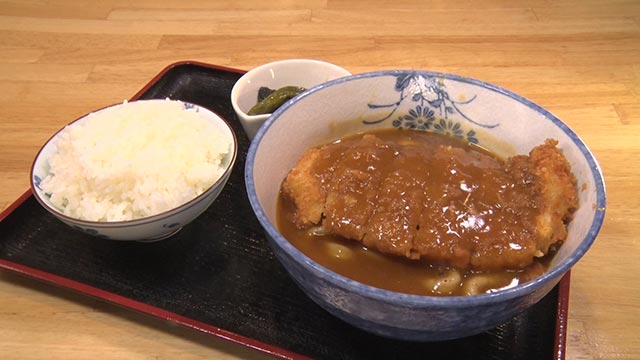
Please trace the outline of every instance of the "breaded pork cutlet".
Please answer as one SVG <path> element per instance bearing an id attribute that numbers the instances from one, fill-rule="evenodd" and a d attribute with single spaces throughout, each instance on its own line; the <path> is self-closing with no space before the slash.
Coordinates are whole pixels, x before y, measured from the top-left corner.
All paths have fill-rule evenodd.
<path id="1" fill-rule="evenodd" d="M 383 140 L 375 135 L 367 134 L 358 139 L 314 148 L 302 157 L 283 182 L 282 194 L 294 203 L 296 209 L 294 221 L 299 228 L 320 227 L 322 232 L 361 242 L 367 247 L 386 253 L 466 269 L 492 270 L 525 268 L 533 263 L 534 259 L 548 253 L 550 246 L 566 239 L 566 223 L 577 206 L 575 179 L 565 158 L 557 147 L 557 141 L 549 140 L 533 149 L 528 156 L 520 155 L 501 161 L 489 154 L 461 147 L 406 141 L 400 143 Z"/>

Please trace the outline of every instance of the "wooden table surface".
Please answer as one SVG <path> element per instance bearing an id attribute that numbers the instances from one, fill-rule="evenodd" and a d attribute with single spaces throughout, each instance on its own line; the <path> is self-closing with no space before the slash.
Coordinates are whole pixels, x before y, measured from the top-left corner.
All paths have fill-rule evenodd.
<path id="1" fill-rule="evenodd" d="M 607 217 L 596 243 L 572 271 L 567 344 L 567 359 L 640 359 L 640 262 L 636 257 L 640 255 L 640 59 L 640 0 L 495 0 L 421 1 L 399 0 L 336 1 L 330 0 L 215 1 L 199 0 L 1 0 L 0 9 L 0 210 L 5 209 L 28 189 L 29 167 L 40 146 L 59 128 L 88 111 L 129 98 L 165 66 L 179 60 L 193 60 L 243 69 L 281 58 L 316 58 L 339 64 L 354 73 L 393 68 L 437 70 L 469 76 L 505 87 L 533 100 L 561 118 L 582 137 L 602 164 L 608 192 Z M 266 358 L 262 354 L 63 289 L 0 270 L 0 359 L 81 359 Z"/>

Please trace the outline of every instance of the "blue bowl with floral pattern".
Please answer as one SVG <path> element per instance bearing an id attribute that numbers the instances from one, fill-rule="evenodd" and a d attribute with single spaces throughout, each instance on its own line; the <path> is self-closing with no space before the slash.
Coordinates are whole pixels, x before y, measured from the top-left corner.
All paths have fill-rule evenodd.
<path id="1" fill-rule="evenodd" d="M 521 96 L 500 87 L 472 79 L 449 74 L 421 71 L 382 71 L 355 75 L 331 81 L 313 88 L 279 108 L 258 132 L 249 149 L 245 170 L 245 179 L 250 202 L 276 256 L 307 295 L 330 313 L 357 327 L 382 336 L 407 340 L 432 341 L 458 338 L 483 332 L 507 321 L 543 298 L 587 251 L 593 243 L 603 222 L 606 202 L 604 180 L 596 159 L 576 133 L 548 111 Z M 281 183 L 291 168 L 307 149 L 356 133 L 385 128 L 407 128 L 442 133 L 477 144 L 503 156 L 525 154 L 548 138 L 557 138 L 559 147 L 569 162 L 578 182 L 579 207 L 568 227 L 568 238 L 553 257 L 546 272 L 534 280 L 506 289 L 480 295 L 440 297 L 412 295 L 389 291 L 363 284 L 327 269 L 306 256 L 285 239 L 276 226 L 276 203 Z"/>

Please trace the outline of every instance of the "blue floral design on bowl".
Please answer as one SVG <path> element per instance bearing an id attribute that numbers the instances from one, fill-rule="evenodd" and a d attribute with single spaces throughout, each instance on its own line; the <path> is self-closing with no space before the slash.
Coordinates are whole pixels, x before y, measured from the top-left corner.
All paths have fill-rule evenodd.
<path id="1" fill-rule="evenodd" d="M 461 121 L 465 121 L 480 127 L 488 129 L 498 127 L 499 123 L 484 124 L 472 119 L 461 110 L 460 106 L 472 103 L 478 97 L 474 94 L 469 100 L 461 101 L 452 100 L 455 96 L 450 95 L 446 88 L 444 78 L 421 73 L 412 72 L 396 74 L 396 84 L 394 89 L 398 93 L 399 99 L 389 104 L 377 104 L 369 103 L 368 107 L 372 109 L 390 109 L 389 113 L 382 118 L 370 120 L 363 120 L 363 124 L 378 124 L 391 118 L 405 101 L 416 103 L 415 107 L 408 109 L 407 113 L 396 117 L 392 123 L 394 127 L 400 128 L 432 131 L 462 139 L 466 139 L 469 143 L 479 144 L 476 132 L 471 129 L 465 129 Z M 458 117 L 462 120 L 454 120 Z"/>

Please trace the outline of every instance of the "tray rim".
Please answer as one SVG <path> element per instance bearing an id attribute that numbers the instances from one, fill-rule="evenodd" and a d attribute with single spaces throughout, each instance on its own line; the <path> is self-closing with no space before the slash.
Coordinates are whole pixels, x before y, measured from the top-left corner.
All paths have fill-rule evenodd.
<path id="1" fill-rule="evenodd" d="M 71 290 L 132 310 L 199 331 L 233 343 L 284 359 L 309 359 L 309 357 L 245 336 L 184 316 L 141 302 L 102 289 L 51 273 L 0 258 L 0 268 L 9 271 L 46 283 Z M 566 344 L 568 321 L 568 312 L 571 270 L 569 270 L 561 279 L 558 284 L 557 312 L 555 318 L 554 354 L 553 359 L 558 360 L 564 360 L 566 353 Z M 129 100 L 137 100 L 174 68 L 182 66 L 194 66 L 242 74 L 246 73 L 246 70 L 191 60 L 184 60 L 171 63 L 166 66 L 133 95 Z M 4 210 L 0 214 L 0 222 L 3 221 L 33 195 L 32 190 L 29 188 Z"/>

